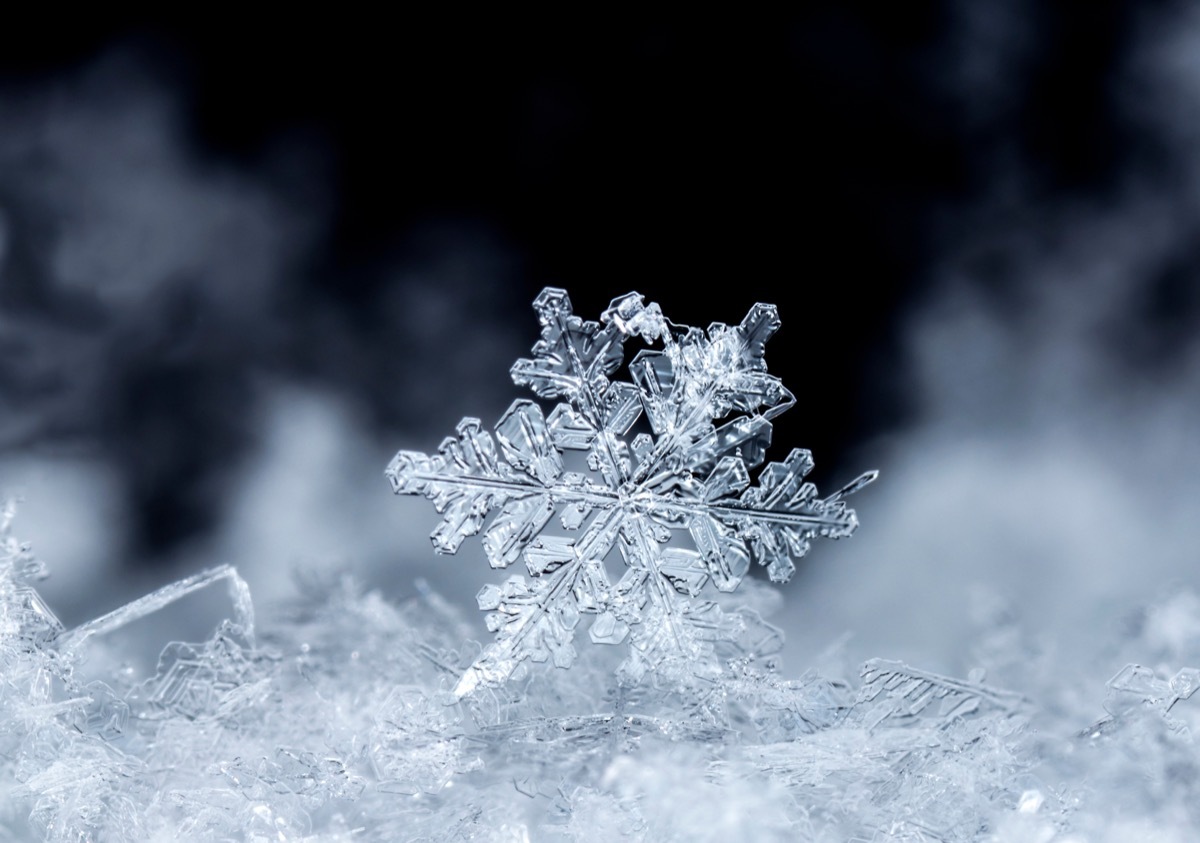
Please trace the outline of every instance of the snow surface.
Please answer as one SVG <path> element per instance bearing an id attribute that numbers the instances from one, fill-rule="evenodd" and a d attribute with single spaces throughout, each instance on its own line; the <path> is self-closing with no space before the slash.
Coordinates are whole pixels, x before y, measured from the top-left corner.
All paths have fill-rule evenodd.
<path id="1" fill-rule="evenodd" d="M 878 659 L 853 672 L 831 651 L 822 668 L 788 680 L 766 664 L 738 658 L 691 686 L 674 681 L 629 683 L 616 676 L 617 648 L 588 647 L 569 671 L 537 664 L 520 678 L 458 697 L 452 688 L 480 651 L 459 614 L 430 589 L 398 605 L 345 581 L 305 583 L 304 596 L 256 632 L 246 592 L 232 568 L 206 572 L 75 630 L 63 630 L 32 584 L 45 570 L 6 525 L 0 576 L 0 829 L 8 839 L 85 840 L 885 840 L 1190 840 L 1200 826 L 1200 760 L 1195 743 L 1197 670 L 1177 669 L 1200 650 L 1200 599 L 1185 591 L 1132 616 L 1097 645 L 1086 664 L 1053 664 L 1003 610 L 976 644 L 980 664 L 1005 681 L 1002 689 L 979 672 L 959 681 Z M 170 644 L 144 677 L 106 639 L 147 612 L 170 611 L 189 589 L 231 585 L 232 605 L 206 642 Z M 765 613 L 777 602 L 770 587 L 750 579 L 743 599 Z M 1116 673 L 1107 690 L 1094 678 L 1105 670 Z M 1149 666 L 1116 668 L 1134 658 Z"/>

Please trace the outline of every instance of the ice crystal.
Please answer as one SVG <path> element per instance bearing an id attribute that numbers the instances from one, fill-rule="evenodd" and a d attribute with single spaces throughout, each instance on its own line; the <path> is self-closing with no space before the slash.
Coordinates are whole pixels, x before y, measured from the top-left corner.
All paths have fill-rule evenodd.
<path id="1" fill-rule="evenodd" d="M 743 614 L 724 611 L 711 592 L 734 592 L 754 560 L 766 567 L 772 581 L 787 582 L 814 536 L 837 538 L 851 535 L 858 522 L 842 499 L 876 478 L 871 471 L 825 499 L 804 479 L 814 465 L 809 451 L 799 449 L 763 468 L 753 486 L 749 472 L 763 463 L 771 435 L 771 420 L 795 404 L 793 394 L 765 369 L 764 346 L 780 326 L 775 306 L 756 303 L 738 326 L 715 323 L 705 330 L 676 325 L 635 292 L 615 299 L 596 323 L 575 316 L 565 291 L 548 287 L 533 302 L 543 331 L 530 359 L 517 360 L 511 371 L 514 382 L 555 403 L 547 416 L 534 400 L 515 400 L 489 434 L 477 418 L 465 418 L 434 455 L 401 450 L 386 470 L 396 494 L 425 495 L 445 517 L 431 536 L 437 553 L 456 554 L 464 539 L 483 530 L 483 545 L 493 568 L 507 568 L 523 558 L 529 578 L 519 575 L 482 589 L 477 600 L 496 639 L 463 674 L 455 694 L 506 681 L 527 660 L 570 667 L 577 656 L 573 644 L 582 615 L 593 615 L 588 632 L 593 643 L 617 644 L 629 639 L 629 654 L 618 671 L 633 680 L 652 670 L 669 675 L 694 672 L 719 643 L 739 642 L 747 621 Z M 625 360 L 624 342 L 635 337 L 662 347 L 640 349 L 628 366 L 629 381 L 613 379 Z M 603 562 L 615 547 L 624 563 L 624 573 L 613 582 Z M 584 451 L 588 472 L 568 471 L 564 452 Z M 578 537 L 545 532 L 557 512 L 562 528 Z M 671 542 L 681 532 L 690 535 L 692 548 Z M 644 416 L 646 430 L 633 431 Z"/>

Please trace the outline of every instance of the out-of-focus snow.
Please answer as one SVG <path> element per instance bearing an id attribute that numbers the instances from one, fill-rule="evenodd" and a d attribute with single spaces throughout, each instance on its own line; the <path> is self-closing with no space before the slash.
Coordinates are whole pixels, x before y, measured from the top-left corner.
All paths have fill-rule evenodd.
<path id="1" fill-rule="evenodd" d="M 1036 173 L 996 167 L 993 196 L 966 216 L 946 223 L 950 248 L 935 268 L 931 291 L 906 318 L 903 335 L 910 375 L 902 375 L 917 407 L 914 423 L 864 448 L 864 459 L 883 468 L 887 481 L 872 491 L 869 524 L 851 545 L 833 547 L 788 594 L 787 630 L 797 668 L 840 630 L 852 633 L 849 650 L 861 658 L 884 652 L 951 670 L 970 669 L 971 594 L 982 588 L 1005 597 L 1028 628 L 1071 659 L 1136 605 L 1185 586 L 1200 587 L 1200 523 L 1194 515 L 1200 496 L 1200 297 L 1200 163 L 1194 144 L 1200 84 L 1192 47 L 1200 36 L 1196 15 L 1157 17 L 1147 12 L 1135 30 L 1132 56 L 1113 82 L 1113 96 L 1148 152 L 1107 193 L 1086 199 L 1039 197 Z"/>

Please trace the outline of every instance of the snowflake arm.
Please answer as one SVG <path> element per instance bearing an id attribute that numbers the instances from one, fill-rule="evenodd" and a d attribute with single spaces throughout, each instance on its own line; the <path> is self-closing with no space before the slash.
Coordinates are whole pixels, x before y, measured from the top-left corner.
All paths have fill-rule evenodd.
<path id="1" fill-rule="evenodd" d="M 561 455 L 551 446 L 541 408 L 534 401 L 515 400 L 496 426 L 496 439 L 482 429 L 479 419 L 465 418 L 457 428 L 458 437 L 447 438 L 433 457 L 418 452 L 400 451 L 386 470 L 396 494 L 422 494 L 445 516 L 431 536 L 436 553 L 455 554 L 464 539 L 479 532 L 490 510 L 500 508 L 500 513 L 484 535 L 484 546 L 493 567 L 506 567 L 517 559 L 526 544 L 542 530 L 554 511 L 555 494 L 566 494 L 576 475 L 563 479 Z M 587 501 L 597 496 L 584 482 L 568 492 Z"/>
<path id="2" fill-rule="evenodd" d="M 576 652 L 572 644 L 581 613 L 599 613 L 603 608 L 603 598 L 609 587 L 606 573 L 599 561 L 611 546 L 621 526 L 615 508 L 595 520 L 577 545 L 570 539 L 541 537 L 529 543 L 526 553 L 528 571 L 533 579 L 532 585 L 520 576 L 511 577 L 502 587 L 486 585 L 476 598 L 481 610 L 489 611 L 486 624 L 498 637 L 467 670 L 456 686 L 455 693 L 461 697 L 481 685 L 495 685 L 505 682 L 525 659 L 540 663 L 552 656 L 556 667 L 567 668 L 573 664 Z M 592 627 L 593 641 L 606 636 L 604 620 L 598 620 Z"/>

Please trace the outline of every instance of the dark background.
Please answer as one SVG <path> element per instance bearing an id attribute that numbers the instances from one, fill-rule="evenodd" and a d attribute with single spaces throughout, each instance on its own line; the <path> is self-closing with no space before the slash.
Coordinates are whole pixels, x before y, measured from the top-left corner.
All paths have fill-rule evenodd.
<path id="1" fill-rule="evenodd" d="M 1042 492 L 1009 487 L 1051 430 L 1106 467 L 1113 442 L 1161 442 L 1153 452 L 1175 467 L 1191 459 L 1198 288 L 1196 234 L 1197 18 L 1187 3 L 952 2 L 802 4 L 788 16 L 696 15 L 353 14 L 260 20 L 249 15 L 103 16 L 4 28 L 0 44 L 0 446 L 40 547 L 56 550 L 74 583 L 153 582 L 208 562 L 274 553 L 276 574 L 303 555 L 427 564 L 425 543 L 395 534 L 387 545 L 351 488 L 387 497 L 377 473 L 397 447 L 431 450 L 464 414 L 493 420 L 516 394 L 505 372 L 537 337 L 530 301 L 544 285 L 567 287 L 579 314 L 595 319 L 613 296 L 637 289 L 679 323 L 737 322 L 755 300 L 777 302 L 784 324 L 766 359 L 801 401 L 776 427 L 777 458 L 795 444 L 811 448 L 829 489 L 878 464 L 900 501 L 931 500 L 888 468 L 954 441 L 976 457 L 998 441 L 1011 455 L 964 472 L 1001 499 L 1043 497 L 1000 542 L 1063 523 Z M 969 516 L 928 505 L 895 517 L 923 536 L 954 520 L 977 550 Z M 924 589 L 945 582 L 940 564 L 961 565 L 961 549 L 931 548 Z M 98 592 L 84 588 L 58 595 L 66 615 L 87 616 Z M 1103 507 L 1080 504 L 1081 522 L 1064 535 L 1095 534 Z M 1069 542 L 1037 553 L 1039 572 L 1079 550 Z M 882 557 L 908 534 L 858 549 Z M 1079 478 L 1079 466 L 1064 459 L 1055 477 Z M 828 629 L 856 625 L 853 612 L 829 620 Z M 316 540 L 304 532 L 323 519 L 333 526 Z M 1170 484 L 1146 468 L 1145 483 L 1158 490 Z M 285 517 L 275 532 L 244 525 Z M 1167 571 L 1191 570 L 1192 562 L 1172 556 Z"/>

